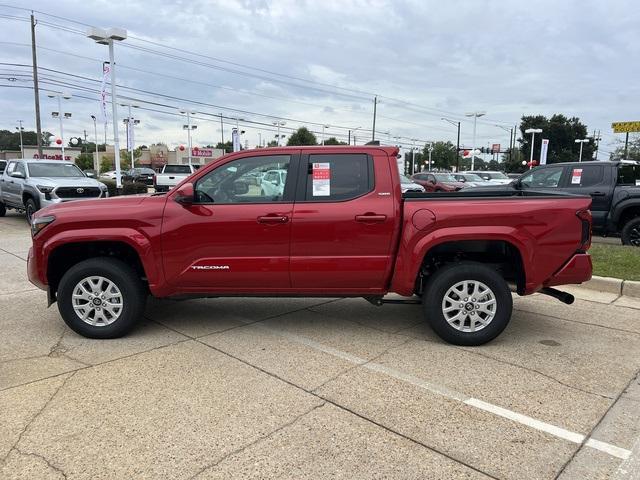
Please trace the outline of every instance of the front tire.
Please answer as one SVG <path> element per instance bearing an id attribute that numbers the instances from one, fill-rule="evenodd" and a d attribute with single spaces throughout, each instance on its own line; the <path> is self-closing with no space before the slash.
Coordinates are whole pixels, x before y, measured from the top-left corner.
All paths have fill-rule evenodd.
<path id="1" fill-rule="evenodd" d="M 627 245 L 631 246 L 640 247 L 640 217 L 636 217 L 626 222 L 622 230 L 621 235 L 623 245 Z"/>
<path id="2" fill-rule="evenodd" d="M 59 311 L 66 324 L 77 333 L 88 338 L 103 339 L 118 338 L 128 333 L 143 315 L 147 296 L 144 286 L 135 270 L 119 260 L 105 257 L 101 257 L 83 261 L 75 265 L 67 271 L 60 281 L 57 297 Z"/>
<path id="3" fill-rule="evenodd" d="M 425 287 L 423 302 L 426 318 L 435 332 L 444 340 L 455 345 L 470 346 L 482 345 L 496 338 L 508 325 L 512 312 L 512 299 L 509 287 L 501 275 L 494 270 L 480 263 L 470 262 L 463 262 L 444 267 L 435 272 Z"/>
<path id="4" fill-rule="evenodd" d="M 27 220 L 30 226 L 31 223 L 33 214 L 38 210 L 36 203 L 32 198 L 28 198 L 26 202 L 25 203 L 25 211 Z"/>

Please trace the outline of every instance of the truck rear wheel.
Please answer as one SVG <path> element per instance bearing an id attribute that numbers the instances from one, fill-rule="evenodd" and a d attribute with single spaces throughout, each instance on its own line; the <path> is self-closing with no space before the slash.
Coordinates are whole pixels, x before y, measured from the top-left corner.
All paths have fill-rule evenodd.
<path id="1" fill-rule="evenodd" d="M 119 260 L 105 257 L 101 257 L 83 261 L 75 265 L 67 271 L 60 281 L 57 297 L 59 311 L 67 325 L 77 333 L 88 338 L 105 339 L 121 337 L 131 330 L 144 313 L 146 298 L 146 292 L 141 280 L 133 269 Z"/>
<path id="2" fill-rule="evenodd" d="M 624 226 L 621 233 L 622 243 L 625 245 L 640 247 L 640 215 L 628 221 Z"/>
<path id="3" fill-rule="evenodd" d="M 464 262 L 444 267 L 436 272 L 426 285 L 423 300 L 426 318 L 435 332 L 444 340 L 455 345 L 478 346 L 493 340 L 505 329 L 510 320 L 512 312 L 512 299 L 509 287 L 501 275 L 494 270 L 480 263 Z"/>

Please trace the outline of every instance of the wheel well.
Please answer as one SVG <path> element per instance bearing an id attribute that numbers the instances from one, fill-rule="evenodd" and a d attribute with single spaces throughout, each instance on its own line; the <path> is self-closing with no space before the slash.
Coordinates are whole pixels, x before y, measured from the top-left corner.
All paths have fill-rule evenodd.
<path id="1" fill-rule="evenodd" d="M 35 201 L 36 202 L 36 206 L 38 206 L 38 201 L 37 199 L 32 193 L 28 192 L 23 192 L 22 195 L 22 202 L 26 207 L 26 203 L 28 199 L 31 199 Z"/>
<path id="2" fill-rule="evenodd" d="M 497 240 L 471 240 L 469 241 L 459 241 L 442 243 L 430 249 L 424 258 L 416 280 L 416 291 L 421 293 L 429 276 L 442 267 L 462 261 L 473 261 L 490 266 L 500 273 L 507 282 L 515 284 L 517 293 L 523 294 L 526 280 L 523 262 L 519 250 L 509 242 Z"/>
<path id="3" fill-rule="evenodd" d="M 48 282 L 53 294 L 56 292 L 61 279 L 68 269 L 80 262 L 90 258 L 101 257 L 112 257 L 122 261 L 135 269 L 141 279 L 146 282 L 146 275 L 140 257 L 134 248 L 123 242 L 97 241 L 95 242 L 71 243 L 63 245 L 57 248 L 49 255 L 47 271 Z"/>
<path id="4" fill-rule="evenodd" d="M 628 221 L 635 217 L 640 216 L 640 205 L 635 205 L 637 206 L 632 206 L 625 209 L 622 213 L 619 220 L 618 225 L 618 230 L 620 231 Z"/>

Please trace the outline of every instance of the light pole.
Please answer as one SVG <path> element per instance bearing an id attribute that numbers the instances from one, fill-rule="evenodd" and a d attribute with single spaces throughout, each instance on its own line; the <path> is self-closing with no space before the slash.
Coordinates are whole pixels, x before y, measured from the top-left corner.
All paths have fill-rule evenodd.
<path id="1" fill-rule="evenodd" d="M 25 159 L 24 158 L 24 154 L 23 137 L 22 133 L 24 129 L 23 126 L 23 120 L 17 120 L 19 126 L 15 128 L 19 131 L 20 144 L 21 158 Z"/>
<path id="2" fill-rule="evenodd" d="M 223 152 L 224 150 L 224 131 L 223 118 L 223 114 L 221 111 L 219 114 L 220 118 L 221 132 L 221 142 L 223 146 Z"/>
<path id="3" fill-rule="evenodd" d="M 530 128 L 525 130 L 525 133 L 530 133 L 532 136 L 530 157 L 529 168 L 530 170 L 533 166 L 533 156 L 535 141 L 535 134 L 538 133 L 542 133 L 542 129 L 541 129 Z"/>
<path id="4" fill-rule="evenodd" d="M 484 111 L 478 111 L 474 112 L 466 113 L 465 116 L 474 118 L 473 134 L 473 138 L 471 166 L 471 171 L 473 171 L 475 165 L 474 160 L 475 162 L 476 140 L 476 136 L 477 118 L 485 115 L 487 113 Z"/>
<path id="5" fill-rule="evenodd" d="M 197 128 L 197 126 L 191 124 L 191 116 L 196 114 L 196 112 L 189 110 L 180 110 L 180 114 L 186 114 L 187 124 L 183 125 L 183 129 L 187 130 L 188 138 L 188 162 L 190 166 L 192 163 L 192 137 L 191 132 Z"/>
<path id="6" fill-rule="evenodd" d="M 494 126 L 510 133 L 509 155 L 509 161 L 512 161 L 513 157 L 513 149 L 516 145 L 512 144 L 513 138 L 513 128 L 508 128 L 497 124 Z"/>
<path id="7" fill-rule="evenodd" d="M 114 151 L 116 175 L 116 188 L 121 190 L 122 186 L 120 163 L 120 157 L 118 131 L 117 100 L 116 91 L 116 82 L 114 52 L 114 42 L 127 39 L 127 33 L 125 29 L 117 28 L 111 28 L 107 30 L 95 27 L 92 27 L 87 30 L 87 37 L 93 39 L 97 44 L 108 45 L 109 51 L 109 55 L 111 90 L 112 117 L 114 136 Z"/>
<path id="8" fill-rule="evenodd" d="M 582 159 L 583 147 L 584 143 L 590 142 L 589 141 L 588 137 L 584 139 L 577 139 L 576 138 L 575 143 L 579 143 L 580 145 L 579 161 L 580 163 Z"/>
<path id="9" fill-rule="evenodd" d="M 431 171 L 432 165 L 432 156 L 433 146 L 433 142 L 431 142 L 430 144 L 429 142 L 428 151 L 429 156 L 428 159 L 428 167 L 429 171 Z"/>
<path id="10" fill-rule="evenodd" d="M 94 125 L 94 132 L 95 148 L 94 169 L 99 176 L 99 162 L 98 160 L 99 156 L 98 152 L 97 135 L 97 119 L 95 115 L 91 115 Z"/>
<path id="11" fill-rule="evenodd" d="M 280 128 L 285 126 L 286 124 L 286 122 L 282 121 L 275 121 L 271 123 L 277 127 L 277 136 L 276 134 L 277 142 L 277 146 L 280 146 L 280 137 L 281 139 L 280 132 Z"/>
<path id="12" fill-rule="evenodd" d="M 443 120 L 457 127 L 457 133 L 456 154 L 456 172 L 460 171 L 459 167 L 460 151 L 460 128 L 461 122 L 459 121 L 456 122 L 451 120 L 444 117 L 440 119 Z"/>
<path id="13" fill-rule="evenodd" d="M 61 146 L 62 160 L 65 161 L 65 146 L 63 124 L 63 118 L 71 118 L 72 114 L 67 112 L 63 113 L 61 105 L 61 99 L 63 98 L 67 100 L 73 97 L 68 93 L 52 93 L 47 95 L 50 98 L 57 98 L 58 108 L 58 112 L 52 112 L 52 117 L 60 119 L 59 120 L 60 135 L 61 141 Z"/>
<path id="14" fill-rule="evenodd" d="M 351 132 L 353 132 L 353 144 L 355 147 L 356 143 L 356 133 L 360 128 L 361 130 L 362 126 L 359 126 L 351 131 L 350 129 L 349 134 L 351 137 Z"/>
<path id="15" fill-rule="evenodd" d="M 415 172 L 415 142 L 417 141 L 416 137 L 411 139 L 412 143 L 412 147 L 411 149 L 412 153 L 411 170 L 411 174 L 412 176 Z"/>
<path id="16" fill-rule="evenodd" d="M 327 125 L 323 124 L 322 127 L 322 138 L 321 145 L 323 145 L 324 147 L 325 141 L 325 129 L 331 128 L 330 127 L 330 125 Z"/>
<path id="17" fill-rule="evenodd" d="M 134 168 L 134 126 L 140 123 L 140 120 L 134 119 L 132 116 L 131 108 L 138 108 L 138 105 L 133 104 L 129 103 L 123 103 L 119 106 L 128 107 L 128 117 L 124 121 L 127 127 L 127 148 L 130 152 L 131 158 L 131 168 Z"/>

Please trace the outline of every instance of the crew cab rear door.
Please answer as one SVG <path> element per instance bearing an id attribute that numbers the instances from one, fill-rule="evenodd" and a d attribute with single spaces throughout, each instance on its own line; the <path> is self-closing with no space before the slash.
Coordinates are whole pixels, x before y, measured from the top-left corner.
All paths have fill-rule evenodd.
<path id="1" fill-rule="evenodd" d="M 167 280 L 178 288 L 190 291 L 246 293 L 275 291 L 290 288 L 289 271 L 289 252 L 294 192 L 299 153 L 259 155 L 248 153 L 244 156 L 233 158 L 194 179 L 194 205 L 185 206 L 169 199 L 164 212 L 162 239 L 164 269 Z M 261 183 L 262 174 L 272 170 L 280 171 L 286 184 L 267 189 Z"/>
<path id="2" fill-rule="evenodd" d="M 342 293 L 374 291 L 384 288 L 386 274 L 391 266 L 394 233 L 399 226 L 400 216 L 399 207 L 396 203 L 387 154 L 381 150 L 379 156 L 363 153 L 329 153 L 329 148 L 302 153 L 292 224 L 291 260 L 290 266 L 292 287 L 299 290 L 329 293 L 333 291 Z"/>
<path id="3" fill-rule="evenodd" d="M 570 193 L 582 195 L 590 195 L 592 198 L 592 204 L 591 209 L 593 220 L 593 225 L 595 229 L 600 229 L 605 227 L 608 214 L 610 209 L 614 187 L 616 179 L 611 177 L 616 170 L 611 166 L 606 166 L 601 164 L 586 162 L 566 166 L 567 171 L 562 184 L 561 190 Z"/>

